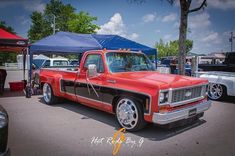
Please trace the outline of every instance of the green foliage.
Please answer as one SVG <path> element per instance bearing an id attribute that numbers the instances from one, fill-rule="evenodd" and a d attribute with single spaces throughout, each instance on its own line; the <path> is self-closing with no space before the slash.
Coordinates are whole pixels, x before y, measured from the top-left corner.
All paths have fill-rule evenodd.
<path id="1" fill-rule="evenodd" d="M 89 13 L 81 11 L 79 14 L 74 14 L 73 13 L 72 18 L 68 23 L 68 27 L 69 31 L 74 32 L 80 33 L 84 33 L 89 34 L 89 33 L 93 33 L 97 32 L 95 30 L 99 29 L 99 26 L 98 26 L 94 24 L 92 24 L 92 21 L 97 20 L 97 17 L 90 16 Z"/>
<path id="2" fill-rule="evenodd" d="M 32 24 L 28 32 L 28 35 L 30 42 L 34 42 L 44 37 L 48 36 L 52 32 L 52 28 L 50 27 L 50 23 L 45 20 L 42 13 L 38 12 L 33 12 L 31 16 Z"/>
<path id="3" fill-rule="evenodd" d="M 79 55 L 77 54 L 71 54 L 69 55 L 65 55 L 64 57 L 68 58 L 70 60 L 78 60 L 79 59 Z"/>
<path id="4" fill-rule="evenodd" d="M 0 52 L 0 65 L 4 65 L 2 64 L 6 62 L 8 63 L 12 63 L 16 62 L 16 59 L 17 53 L 7 52 L 3 51 L 5 52 Z"/>
<path id="5" fill-rule="evenodd" d="M 56 17 L 56 28 L 60 30 L 61 31 L 68 31 L 68 20 L 69 22 L 72 18 L 72 16 L 75 12 L 75 8 L 69 4 L 66 5 L 61 2 L 63 1 L 57 0 L 51 0 L 46 6 L 46 7 L 44 11 L 44 16 L 47 21 L 51 23 L 50 26 L 53 22 L 53 15 L 57 16 Z M 51 31 L 52 33 L 52 28 Z"/>
<path id="6" fill-rule="evenodd" d="M 159 42 L 156 43 L 155 47 L 157 48 L 158 54 L 158 58 L 165 57 L 163 56 L 168 56 L 167 52 L 168 54 L 168 46 L 169 48 L 168 43 L 164 43 L 162 39 L 160 39 Z"/>
<path id="7" fill-rule="evenodd" d="M 176 56 L 178 55 L 179 47 L 179 41 L 177 40 L 171 41 L 166 43 L 165 44 L 161 38 L 159 41 L 159 42 L 156 43 L 155 47 L 157 48 L 158 52 L 158 56 L 159 58 L 167 56 Z M 193 41 L 187 39 L 185 43 L 186 45 L 186 53 L 190 52 L 192 50 L 193 46 Z"/>
<path id="8" fill-rule="evenodd" d="M 28 36 L 31 42 L 34 42 L 47 36 L 52 35 L 53 31 L 53 14 L 55 17 L 55 26 L 56 30 L 63 31 L 67 31 L 79 33 L 95 33 L 95 30 L 99 28 L 97 25 L 92 23 L 93 21 L 97 20 L 97 17 L 90 16 L 89 14 L 85 12 L 81 12 L 77 14 L 74 7 L 69 4 L 63 4 L 62 1 L 58 0 L 51 0 L 46 6 L 44 12 L 42 13 L 37 12 L 33 12 L 31 16 L 32 24 L 29 31 L 28 32 Z"/>
<path id="9" fill-rule="evenodd" d="M 17 54 L 15 53 L 7 52 L 3 51 L 5 52 L 0 52 L 0 65 L 4 65 L 2 64 L 6 62 L 11 63 L 16 62 L 16 56 Z M 0 28 L 2 28 L 7 31 L 11 33 L 16 34 L 13 28 L 9 26 L 7 26 L 5 21 L 0 21 Z"/>
<path id="10" fill-rule="evenodd" d="M 12 27 L 8 26 L 7 26 L 5 21 L 0 21 L 0 28 L 2 28 L 7 31 L 11 33 L 16 34 L 16 33 Z"/>

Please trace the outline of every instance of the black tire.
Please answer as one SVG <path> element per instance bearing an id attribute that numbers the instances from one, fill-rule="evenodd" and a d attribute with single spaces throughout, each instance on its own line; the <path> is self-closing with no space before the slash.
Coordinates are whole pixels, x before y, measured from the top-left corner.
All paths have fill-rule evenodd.
<path id="1" fill-rule="evenodd" d="M 211 83 L 210 82 L 208 93 L 208 97 L 212 100 L 220 100 L 224 99 L 227 95 L 227 90 L 225 86 L 221 84 Z M 216 93 L 215 90 L 217 88 L 219 88 L 220 92 L 221 93 Z"/>
<path id="2" fill-rule="evenodd" d="M 143 109 L 138 101 L 132 98 L 128 97 L 121 97 L 116 103 L 115 108 L 116 118 L 120 126 L 124 128 L 128 131 L 133 131 L 131 132 L 137 131 L 143 128 L 147 125 L 147 123 L 144 119 L 144 114 Z M 133 117 L 133 120 L 130 119 L 130 124 L 126 124 L 121 121 L 123 120 L 127 121 L 125 117 L 126 116 L 128 116 L 129 114 L 129 117 Z M 126 112 L 128 111 L 122 111 L 122 108 L 127 108 L 124 110 L 128 110 L 129 113 Z M 131 110 L 135 112 L 131 114 Z M 123 119 L 124 117 L 125 119 Z"/>
<path id="3" fill-rule="evenodd" d="M 49 105 L 53 105 L 57 103 L 58 101 L 58 97 L 55 96 L 52 89 L 51 85 L 47 83 L 44 83 L 43 86 L 43 98 L 45 103 Z"/>

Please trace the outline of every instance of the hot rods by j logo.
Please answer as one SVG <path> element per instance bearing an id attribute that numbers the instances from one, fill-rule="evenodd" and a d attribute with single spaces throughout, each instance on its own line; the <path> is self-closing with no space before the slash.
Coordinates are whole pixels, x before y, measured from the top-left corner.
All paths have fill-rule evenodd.
<path id="1" fill-rule="evenodd" d="M 121 146 L 127 146 L 134 149 L 142 147 L 143 142 L 144 144 L 144 139 L 142 136 L 141 138 L 137 140 L 132 138 L 125 135 L 126 130 L 125 128 L 122 128 L 117 131 L 117 133 L 116 131 L 112 137 L 95 137 L 95 136 L 91 138 L 91 144 L 92 146 L 105 145 L 103 146 L 107 145 L 112 146 L 112 154 L 115 156 L 117 155 L 121 148 Z"/>

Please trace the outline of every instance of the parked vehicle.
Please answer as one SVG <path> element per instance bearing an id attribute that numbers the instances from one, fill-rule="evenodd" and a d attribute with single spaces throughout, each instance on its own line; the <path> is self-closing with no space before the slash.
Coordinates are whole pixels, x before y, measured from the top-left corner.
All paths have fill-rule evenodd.
<path id="1" fill-rule="evenodd" d="M 211 60 L 208 58 L 207 59 L 207 63 L 201 63 L 199 62 L 198 68 L 202 71 L 216 71 L 231 72 L 235 72 L 235 52 L 230 52 L 226 53 L 226 54 L 224 62 L 221 61 L 221 59 L 212 57 Z"/>
<path id="2" fill-rule="evenodd" d="M 199 77 L 202 78 L 208 79 L 210 83 L 209 84 L 208 95 L 210 99 L 215 100 L 220 100 L 226 97 L 227 96 L 235 96 L 235 72 L 231 72 L 213 71 L 215 72 L 212 71 L 208 72 L 199 72 Z"/>
<path id="3" fill-rule="evenodd" d="M 161 64 L 167 66 L 165 67 L 170 67 L 171 71 L 171 74 L 177 74 L 178 72 L 178 61 L 176 57 L 169 57 L 167 58 L 163 58 L 161 62 Z M 185 75 L 187 76 L 191 76 L 192 72 L 192 70 L 191 65 L 187 64 L 185 64 Z"/>
<path id="4" fill-rule="evenodd" d="M 82 104 L 102 110 L 111 113 L 116 114 L 116 119 L 120 125 L 130 131 L 135 131 L 139 130 L 145 126 L 147 122 L 150 122 L 162 125 L 170 125 L 179 122 L 189 121 L 202 117 L 205 111 L 211 106 L 211 102 L 207 98 L 207 89 L 208 81 L 204 79 L 168 74 L 161 74 L 156 71 L 152 63 L 143 53 L 139 52 L 103 50 L 85 52 L 80 63 L 80 68 L 76 71 L 60 69 L 61 68 L 48 69 L 44 68 L 40 70 L 40 81 L 43 86 L 43 100 L 49 105 L 57 103 L 58 98 L 64 98 L 78 102 Z"/>
<path id="5" fill-rule="evenodd" d="M 70 60 L 69 63 L 69 65 L 74 66 L 79 66 L 79 61 L 77 60 Z"/>
<path id="6" fill-rule="evenodd" d="M 10 154 L 10 152 L 8 148 L 7 149 L 8 135 L 8 123 L 9 123 L 8 119 L 8 115 L 5 109 L 0 105 L 0 156 L 9 156 Z"/>
<path id="7" fill-rule="evenodd" d="M 37 65 L 36 66 L 36 67 L 41 68 L 47 67 L 58 66 L 68 66 L 69 64 L 69 63 L 68 59 L 58 58 L 51 58 L 47 59 L 33 59 L 33 64 Z"/>
<path id="8" fill-rule="evenodd" d="M 198 77 L 204 78 L 208 80 L 209 80 L 210 83 L 208 93 L 209 98 L 213 100 L 220 100 L 227 96 L 235 96 L 235 52 L 231 53 L 231 52 L 226 54 L 225 61 L 221 64 L 211 64 L 203 65 L 203 66 L 199 64 L 199 68 L 204 70 L 199 72 L 198 73 Z"/>
<path id="9" fill-rule="evenodd" d="M 51 58 L 47 59 L 33 59 L 33 63 L 32 61 L 33 67 L 33 71 L 32 78 L 37 85 L 39 82 L 39 70 L 42 68 L 46 68 L 58 66 L 62 67 L 63 66 L 68 66 L 69 64 L 69 63 L 68 59 L 60 58 Z"/>

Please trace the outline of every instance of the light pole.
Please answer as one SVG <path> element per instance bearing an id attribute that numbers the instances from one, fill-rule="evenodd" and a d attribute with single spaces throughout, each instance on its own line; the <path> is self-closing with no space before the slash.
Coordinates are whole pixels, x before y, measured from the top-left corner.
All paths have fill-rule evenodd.
<path id="1" fill-rule="evenodd" d="M 56 16 L 54 14 L 50 14 L 46 16 L 48 17 L 51 24 L 51 26 L 53 30 L 53 36 L 55 34 L 56 30 L 60 30 L 58 29 L 56 29 Z M 53 18 L 51 23 L 51 16 Z"/>
<path id="2" fill-rule="evenodd" d="M 56 18 L 54 14 L 52 14 L 53 18 L 53 34 L 55 34 L 55 18 Z"/>
<path id="3" fill-rule="evenodd" d="M 231 52 L 233 52 L 233 40 L 235 37 L 233 36 L 233 32 L 230 33 L 231 35 L 230 39 L 229 37 L 229 42 L 231 42 Z"/>

